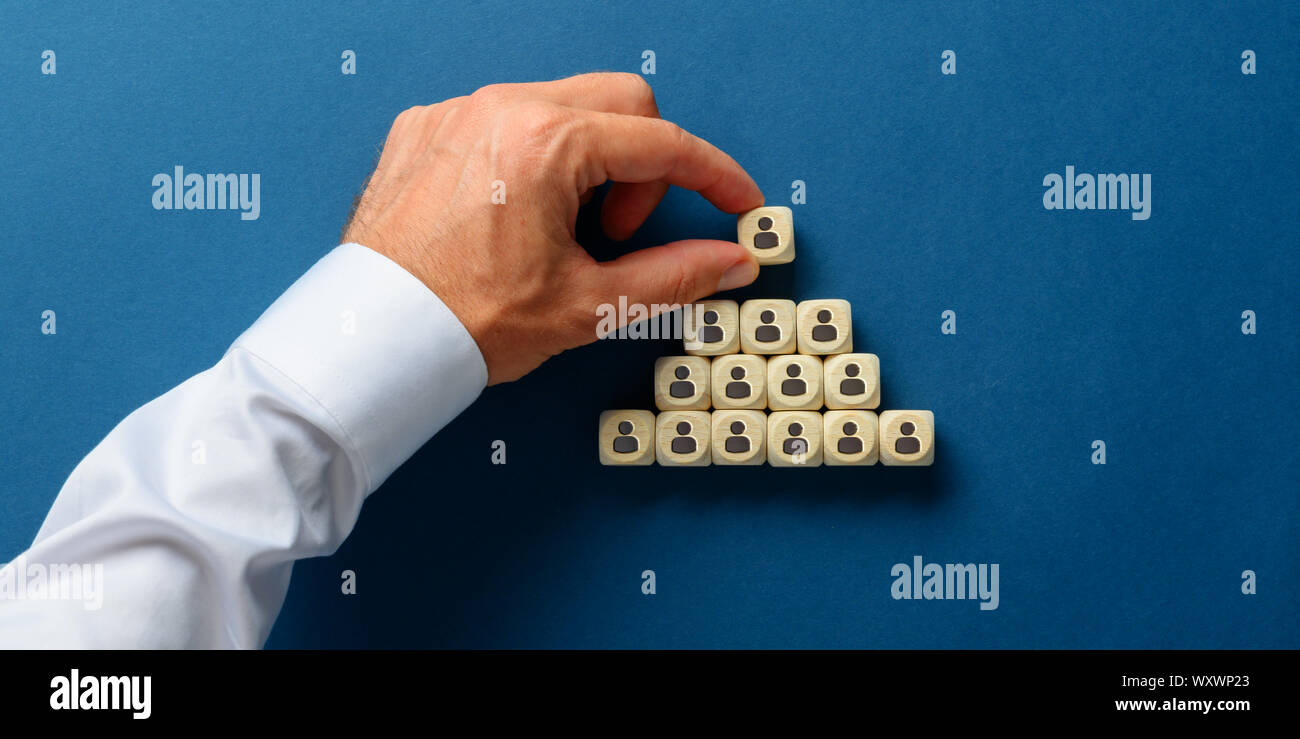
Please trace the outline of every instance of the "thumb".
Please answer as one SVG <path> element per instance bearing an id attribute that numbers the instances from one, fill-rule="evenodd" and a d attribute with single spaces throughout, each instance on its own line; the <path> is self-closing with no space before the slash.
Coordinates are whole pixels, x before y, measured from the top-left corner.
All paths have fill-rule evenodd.
<path id="1" fill-rule="evenodd" d="M 648 307 L 661 304 L 684 305 L 716 293 L 748 285 L 757 278 L 759 267 L 753 256 L 736 242 L 696 239 L 679 241 L 633 252 L 609 262 L 600 263 L 600 290 L 607 300 L 626 295 L 628 303 L 640 303 Z"/>

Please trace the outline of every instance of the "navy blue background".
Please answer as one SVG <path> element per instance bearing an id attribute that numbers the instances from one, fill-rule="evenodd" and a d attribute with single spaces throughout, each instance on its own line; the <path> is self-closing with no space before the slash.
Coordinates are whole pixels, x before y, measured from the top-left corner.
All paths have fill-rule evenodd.
<path id="1" fill-rule="evenodd" d="M 0 204 L 5 230 L 0 286 L 0 561 L 25 550 L 71 468 L 128 412 L 210 365 L 263 308 L 334 243 L 395 113 L 496 82 L 545 79 L 600 69 L 639 71 L 644 48 L 658 54 L 653 84 L 664 116 L 719 145 L 746 166 L 773 204 L 789 204 L 791 180 L 807 182 L 808 204 L 794 206 L 799 257 L 733 297 L 844 298 L 853 302 L 856 348 L 880 355 L 885 408 L 932 408 L 938 423 L 937 462 L 931 469 L 613 469 L 596 464 L 595 420 L 603 408 L 652 407 L 651 366 L 674 342 L 604 342 L 559 356 L 519 383 L 489 389 L 369 500 L 354 534 L 335 556 L 300 563 L 270 647 L 1297 647 L 1297 472 L 1297 113 L 1296 10 L 1267 3 L 905 4 L 615 3 L 556 9 L 553 3 L 384 3 L 168 6 L 80 3 L 4 9 L 0 30 Z M 261 219 L 245 223 L 232 211 L 153 211 L 151 177 L 178 164 L 193 172 L 261 172 Z M 933 562 L 1000 563 L 1001 608 L 983 613 L 974 601 L 892 601 L 890 567 L 918 554 Z M 1151 172 L 1152 218 L 1142 223 L 1119 211 L 1044 211 L 1042 178 L 1071 164 L 1086 172 Z M 735 221 L 692 194 L 674 191 L 631 246 L 687 237 L 735 238 Z M 358 596 L 339 594 L 341 570 L 358 572 Z M 490 465 L 491 440 L 508 441 L 508 465 Z M 341 50 L 357 51 L 358 75 L 340 75 Z M 940 75 L 941 50 L 957 51 L 958 75 Z M 40 75 L 41 50 L 57 51 L 57 76 Z M 40 312 L 57 310 L 58 335 L 41 335 Z M 957 311 L 959 334 L 940 334 L 942 310 Z M 584 220 L 585 241 L 597 255 L 611 250 Z M 1241 50 L 1257 52 L 1259 74 L 1241 74 Z M 658 595 L 641 595 L 641 571 L 657 572 Z M 1244 569 L 1258 572 L 1258 595 L 1239 592 Z M 1108 464 L 1090 464 L 1093 439 L 1108 443 Z M 1257 311 L 1259 335 L 1241 334 L 1244 309 Z"/>

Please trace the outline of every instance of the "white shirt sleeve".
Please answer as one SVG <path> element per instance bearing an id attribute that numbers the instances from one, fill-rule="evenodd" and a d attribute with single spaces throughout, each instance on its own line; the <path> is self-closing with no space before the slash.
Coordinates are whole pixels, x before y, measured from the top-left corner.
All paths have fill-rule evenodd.
<path id="1" fill-rule="evenodd" d="M 435 433 L 477 398 L 487 382 L 487 370 L 476 343 L 453 313 L 419 280 L 380 254 L 354 243 L 336 247 L 289 288 L 231 347 L 215 365 L 130 414 L 72 471 L 30 549 L 0 570 L 0 648 L 261 648 L 281 607 L 295 559 L 332 554 L 353 528 L 364 499 Z"/>

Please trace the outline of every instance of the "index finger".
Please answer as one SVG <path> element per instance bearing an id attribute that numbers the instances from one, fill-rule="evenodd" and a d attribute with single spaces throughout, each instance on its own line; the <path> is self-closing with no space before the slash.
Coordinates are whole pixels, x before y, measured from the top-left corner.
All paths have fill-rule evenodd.
<path id="1" fill-rule="evenodd" d="M 587 142 L 585 163 L 594 169 L 589 187 L 607 180 L 636 183 L 660 181 L 695 191 L 724 212 L 739 213 L 763 205 L 763 193 L 744 169 L 731 157 L 716 147 L 670 122 L 655 118 L 593 112 L 583 117 Z"/>
<path id="2" fill-rule="evenodd" d="M 659 113 L 652 88 L 642 76 L 629 73 L 600 72 L 584 74 L 556 80 L 521 84 L 519 88 L 521 92 L 568 107 L 637 116 L 658 117 Z"/>

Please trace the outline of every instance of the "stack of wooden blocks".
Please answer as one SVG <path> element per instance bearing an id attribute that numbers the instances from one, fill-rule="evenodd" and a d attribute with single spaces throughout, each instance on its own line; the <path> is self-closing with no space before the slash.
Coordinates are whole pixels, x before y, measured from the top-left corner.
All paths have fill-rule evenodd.
<path id="1" fill-rule="evenodd" d="M 881 398 L 879 359 L 872 353 L 853 353 L 851 311 L 848 301 L 757 299 L 738 304 L 728 300 L 702 301 L 684 312 L 685 355 L 659 358 L 654 368 L 654 393 L 659 415 L 643 410 L 611 410 L 600 414 L 598 437 L 601 464 L 685 466 L 770 464 L 777 467 L 886 465 L 926 466 L 934 460 L 934 416 L 929 410 L 877 410 Z M 792 215 L 788 208 L 765 207 L 740 215 L 739 239 L 764 265 L 790 262 L 794 255 Z"/>

